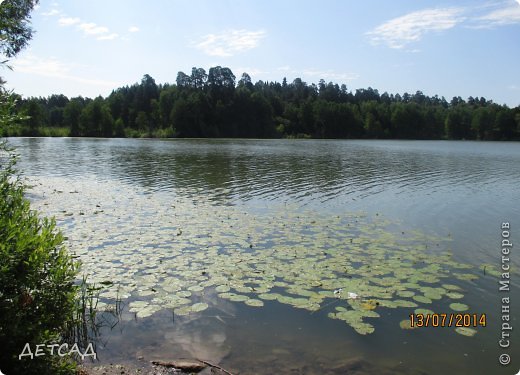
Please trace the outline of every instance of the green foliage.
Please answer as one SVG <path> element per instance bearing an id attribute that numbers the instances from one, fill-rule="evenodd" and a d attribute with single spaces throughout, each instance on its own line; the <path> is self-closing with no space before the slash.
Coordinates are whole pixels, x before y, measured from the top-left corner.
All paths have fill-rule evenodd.
<path id="1" fill-rule="evenodd" d="M 32 36 L 32 30 L 29 25 L 30 13 L 33 8 L 38 2 L 37 0 L 4 0 L 0 6 L 0 52 L 8 57 L 13 57 L 27 45 Z"/>
<path id="2" fill-rule="evenodd" d="M 26 186 L 21 180 L 15 168 L 16 158 L 3 142 L 0 148 L 0 310 L 0 339 L 3 349 L 0 353 L 1 370 L 9 374 L 59 374 L 72 373 L 74 366 L 70 358 L 63 359 L 49 355 L 19 360 L 18 356 L 23 352 L 24 347 L 27 342 L 34 348 L 39 344 L 47 344 L 60 343 L 63 330 L 75 307 L 75 287 L 73 283 L 78 268 L 62 244 L 64 237 L 56 230 L 54 220 L 39 217 L 37 213 L 31 209 L 28 201 L 24 196 Z"/>
<path id="3" fill-rule="evenodd" d="M 111 137 L 113 134 L 113 119 L 109 109 L 102 98 L 99 97 L 92 101 L 83 109 L 79 118 L 79 130 L 81 135 L 92 137 L 97 137 L 101 136 L 106 137 Z"/>
<path id="4" fill-rule="evenodd" d="M 15 57 L 22 49 L 26 47 L 32 36 L 32 30 L 29 25 L 30 13 L 33 8 L 38 2 L 38 0 L 5 0 L 0 3 L 0 53 L 8 58 Z M 0 66 L 10 68 L 7 64 L 8 60 L 0 61 Z M 0 88 L 5 82 L 0 76 Z"/>
<path id="5" fill-rule="evenodd" d="M 203 68 L 193 68 L 190 75 L 179 71 L 175 85 L 157 85 L 152 77 L 146 74 L 138 83 L 116 89 L 106 98 L 85 99 L 81 97 L 69 99 L 62 95 L 53 95 L 48 98 L 31 98 L 19 101 L 18 107 L 32 118 L 24 127 L 18 126 L 2 133 L 8 135 L 61 135 L 62 131 L 47 131 L 46 127 L 55 128 L 69 127 L 71 136 L 134 137 L 224 137 L 263 138 L 281 137 L 342 138 L 457 139 L 508 140 L 520 139 L 520 107 L 510 109 L 483 98 L 471 97 L 466 101 L 456 96 L 448 103 L 445 98 L 427 96 L 420 91 L 413 94 L 381 94 L 375 89 L 358 89 L 352 94 L 346 86 L 320 80 L 318 85 L 305 83 L 299 77 L 289 84 L 285 78 L 282 83 L 257 81 L 254 85 L 248 73 L 243 73 L 237 83 L 235 76 L 229 68 L 217 66 L 210 69 L 208 75 Z"/>
<path id="6" fill-rule="evenodd" d="M 4 91 L 4 89 L 0 87 L 0 136 L 15 135 L 22 135 L 16 133 L 21 133 L 21 128 L 20 126 L 22 122 L 27 119 L 27 116 L 21 115 L 17 112 L 16 108 L 18 99 L 18 96 L 13 94 L 14 93 Z"/>

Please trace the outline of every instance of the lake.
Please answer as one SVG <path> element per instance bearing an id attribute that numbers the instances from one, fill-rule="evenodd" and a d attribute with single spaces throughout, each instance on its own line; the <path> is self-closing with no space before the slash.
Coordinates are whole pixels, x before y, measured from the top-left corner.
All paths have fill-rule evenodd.
<path id="1" fill-rule="evenodd" d="M 262 374 L 280 373 L 337 374 L 353 372 L 363 374 L 514 374 L 520 367 L 520 326 L 517 319 L 520 308 L 518 243 L 520 239 L 520 144 L 495 142 L 348 140 L 174 140 L 10 138 L 20 155 L 19 166 L 32 187 L 28 195 L 35 209 L 55 217 L 70 250 L 83 261 L 82 271 L 92 283 L 105 286 L 97 306 L 104 321 L 96 348 L 100 363 L 176 358 L 180 357 L 206 359 L 234 372 Z M 486 320 L 486 327 L 423 327 L 412 329 L 406 324 L 410 314 L 464 314 Z M 511 291 L 499 292 L 503 221 L 510 223 L 511 258 Z M 501 297 L 510 296 L 511 348 L 500 349 Z M 502 353 L 511 354 L 511 365 L 502 367 L 497 360 Z"/>

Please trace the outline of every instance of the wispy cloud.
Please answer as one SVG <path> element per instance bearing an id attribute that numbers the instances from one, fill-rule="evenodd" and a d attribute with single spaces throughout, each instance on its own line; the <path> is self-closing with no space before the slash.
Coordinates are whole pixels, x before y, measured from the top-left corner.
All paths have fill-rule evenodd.
<path id="1" fill-rule="evenodd" d="M 196 48 L 211 56 L 227 57 L 232 56 L 237 53 L 243 52 L 257 47 L 261 39 L 262 39 L 266 36 L 266 32 L 262 30 L 256 31 L 250 31 L 242 29 L 240 30 L 230 30 L 215 34 L 209 34 L 202 37 L 200 41 L 194 43 L 195 48 Z"/>
<path id="2" fill-rule="evenodd" d="M 90 35 L 94 35 L 105 34 L 109 32 L 109 28 L 102 26 L 98 26 L 97 24 L 93 23 L 84 22 L 78 25 L 79 29 L 83 31 L 85 34 Z"/>
<path id="3" fill-rule="evenodd" d="M 60 14 L 60 11 L 56 9 L 51 9 L 51 10 L 47 12 L 43 12 L 42 15 L 45 16 L 52 16 Z"/>
<path id="4" fill-rule="evenodd" d="M 436 8 L 412 12 L 400 17 L 392 19 L 378 26 L 372 30 L 366 33 L 373 44 L 386 44 L 389 48 L 401 49 L 410 43 L 419 41 L 427 32 L 438 32 L 452 28 L 465 19 L 462 15 L 463 11 L 461 8 Z"/>
<path id="5" fill-rule="evenodd" d="M 79 18 L 75 17 L 76 18 L 70 17 L 62 17 L 58 19 L 58 24 L 61 26 L 69 26 L 77 24 L 78 24 L 82 21 Z"/>
<path id="6" fill-rule="evenodd" d="M 517 0 L 517 3 L 511 3 L 476 19 L 479 24 L 478 27 L 492 27 L 513 24 L 520 23 L 520 0 Z"/>
<path id="7" fill-rule="evenodd" d="M 140 31 L 139 27 L 135 26 L 131 26 L 128 30 L 129 32 L 134 33 Z"/>
<path id="8" fill-rule="evenodd" d="M 96 37 L 97 40 L 113 40 L 118 38 L 119 34 L 115 33 L 111 33 L 109 28 L 105 26 L 101 26 L 95 23 L 91 22 L 86 22 L 77 17 L 70 17 L 62 15 L 58 20 L 58 24 L 64 27 L 75 26 L 78 30 L 82 31 L 85 36 L 89 36 Z"/>
<path id="9" fill-rule="evenodd" d="M 108 81 L 97 79 L 93 79 L 86 77 L 82 77 L 71 74 L 71 70 L 77 70 L 77 65 L 62 62 L 55 58 L 43 58 L 32 55 L 28 55 L 25 57 L 13 60 L 12 65 L 15 71 L 30 74 L 47 77 L 52 77 L 84 84 L 107 88 L 117 87 L 118 82 Z"/>
<path id="10" fill-rule="evenodd" d="M 426 9 L 409 13 L 403 16 L 392 19 L 380 25 L 366 33 L 373 45 L 382 44 L 395 49 L 402 49 L 409 44 L 420 40 L 427 32 L 439 32 L 450 29 L 460 24 L 473 29 L 491 28 L 513 24 L 520 24 L 520 0 L 499 0 L 464 8 L 459 7 Z M 405 49 L 409 52 L 417 52 L 419 49 Z"/>

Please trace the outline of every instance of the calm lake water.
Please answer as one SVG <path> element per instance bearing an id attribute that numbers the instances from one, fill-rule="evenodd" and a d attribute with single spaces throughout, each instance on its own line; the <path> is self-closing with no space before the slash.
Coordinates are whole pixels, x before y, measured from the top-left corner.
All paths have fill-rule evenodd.
<path id="1" fill-rule="evenodd" d="M 520 143 L 489 142 L 272 140 L 170 140 L 10 138 L 20 155 L 19 167 L 34 187 L 28 195 L 36 208 L 55 217 L 68 239 L 68 246 L 84 261 L 84 271 L 97 281 L 108 279 L 121 284 L 122 311 L 117 318 L 106 313 L 107 324 L 101 329 L 97 352 L 101 363 L 189 357 L 208 359 L 234 372 L 262 374 L 283 373 L 333 374 L 353 371 L 357 374 L 515 374 L 520 367 L 520 324 L 517 319 L 520 308 L 520 257 L 517 250 L 520 239 Z M 400 324 L 418 307 L 441 313 L 454 313 L 453 302 L 468 305 L 467 314 L 487 314 L 487 327 L 477 327 L 473 337 L 458 334 L 453 327 L 401 329 Z M 498 293 L 498 271 L 501 259 L 501 228 L 503 221 L 511 223 L 512 261 L 511 292 Z M 380 316 L 364 318 L 374 332 L 362 334 L 340 318 L 331 319 L 338 311 L 364 308 Z M 510 296 L 512 337 L 509 349 L 500 349 L 501 299 Z M 264 302 L 262 308 L 216 294 L 229 290 Z M 181 293 L 191 311 L 167 307 L 169 295 Z M 345 286 L 364 299 L 359 303 L 331 293 Z M 397 296 L 417 307 L 385 307 L 384 300 L 395 301 Z M 267 292 L 299 296 L 300 300 L 268 299 Z M 500 353 L 510 353 L 513 362 L 505 368 L 498 363 Z M 400 274 L 398 261 L 410 267 L 410 274 Z M 137 302 L 149 305 L 150 310 L 140 312 Z M 425 273 L 415 276 L 412 270 L 423 267 Z M 302 297 L 313 304 L 298 307 Z M 333 284 L 336 276 L 349 284 Z M 103 301 L 109 303 L 113 295 L 107 292 Z M 412 298 L 424 292 L 428 300 Z M 382 294 L 388 287 L 392 296 Z"/>

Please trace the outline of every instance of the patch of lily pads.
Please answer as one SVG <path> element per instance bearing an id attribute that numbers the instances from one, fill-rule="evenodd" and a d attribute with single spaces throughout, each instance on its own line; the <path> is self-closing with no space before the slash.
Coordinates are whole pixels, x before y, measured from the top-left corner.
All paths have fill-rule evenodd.
<path id="1" fill-rule="evenodd" d="M 188 199 L 170 194 L 144 195 L 130 187 L 115 182 L 45 178 L 35 185 L 33 193 L 40 197 L 33 204 L 46 214 L 55 216 L 59 225 L 67 235 L 67 245 L 82 262 L 82 271 L 91 283 L 103 286 L 101 307 L 117 299 L 129 300 L 129 310 L 142 319 L 164 309 L 173 310 L 176 315 L 196 314 L 214 306 L 213 296 L 259 309 L 267 303 L 279 303 L 314 313 L 323 310 L 331 318 L 343 321 L 361 335 L 369 334 L 375 331 L 372 319 L 380 318 L 379 310 L 401 308 L 422 311 L 442 298 L 452 302 L 450 308 L 457 312 L 467 310 L 467 305 L 450 301 L 464 299 L 460 283 L 469 282 L 477 277 L 468 265 L 455 262 L 448 251 L 439 252 L 428 249 L 447 248 L 447 240 L 417 232 L 405 233 L 395 229 L 393 223 L 379 217 L 370 217 L 362 213 L 345 213 L 341 215 L 328 215 L 285 205 L 260 214 L 253 214 L 232 206 L 218 206 L 203 197 Z M 79 192 L 79 194 L 47 194 L 55 190 Z"/>

